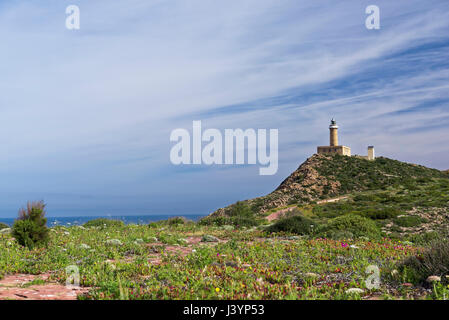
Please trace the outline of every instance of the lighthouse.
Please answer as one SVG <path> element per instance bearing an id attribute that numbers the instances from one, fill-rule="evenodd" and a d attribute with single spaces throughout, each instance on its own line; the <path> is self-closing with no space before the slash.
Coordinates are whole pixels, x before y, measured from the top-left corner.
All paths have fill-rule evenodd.
<path id="1" fill-rule="evenodd" d="M 335 120 L 333 118 L 329 127 L 330 131 L 330 146 L 338 146 L 338 126 Z"/>
<path id="2" fill-rule="evenodd" d="M 349 156 L 351 155 L 351 151 L 350 147 L 339 145 L 338 136 L 338 129 L 339 127 L 335 119 L 332 119 L 330 125 L 329 124 L 330 136 L 330 141 L 329 146 L 318 146 L 317 149 L 317 153 L 322 154 L 337 154 Z"/>

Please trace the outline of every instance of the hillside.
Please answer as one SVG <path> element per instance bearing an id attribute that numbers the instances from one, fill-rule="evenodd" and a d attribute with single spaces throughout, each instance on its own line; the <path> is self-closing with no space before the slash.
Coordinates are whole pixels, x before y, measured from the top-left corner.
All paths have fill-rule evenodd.
<path id="1" fill-rule="evenodd" d="M 281 213 L 280 218 L 285 213 L 297 209 L 305 216 L 319 222 L 325 222 L 329 219 L 349 213 L 353 213 L 374 220 L 385 234 L 394 234 L 430 232 L 442 227 L 449 225 L 449 177 L 446 172 L 417 165 L 381 157 L 371 161 L 359 158 L 336 155 L 322 155 L 315 154 L 304 162 L 271 193 L 265 196 L 240 202 L 218 210 L 211 214 L 207 219 L 222 217 L 236 216 L 242 210 L 242 206 L 246 206 L 256 217 L 265 217 L 270 214 Z"/>
<path id="2" fill-rule="evenodd" d="M 381 157 L 373 161 L 369 161 L 355 157 L 351 157 L 336 155 L 329 155 L 315 154 L 302 164 L 271 193 L 265 196 L 244 201 L 249 204 L 255 213 L 260 214 L 272 209 L 295 204 L 306 204 L 314 201 L 341 196 L 349 193 L 373 190 L 380 190 L 390 187 L 398 187 L 411 188 L 417 183 L 429 182 L 433 178 L 448 178 L 446 174 L 438 170 Z M 233 205 L 215 211 L 212 215 L 226 215 Z"/>

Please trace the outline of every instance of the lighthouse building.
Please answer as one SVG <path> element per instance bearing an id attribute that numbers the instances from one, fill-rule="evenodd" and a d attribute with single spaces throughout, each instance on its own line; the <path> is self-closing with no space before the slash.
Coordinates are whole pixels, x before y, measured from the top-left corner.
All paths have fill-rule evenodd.
<path id="1" fill-rule="evenodd" d="M 347 146 L 339 145 L 338 140 L 338 126 L 335 120 L 333 118 L 329 127 L 330 133 L 330 145 L 328 146 L 318 146 L 317 149 L 317 153 L 320 154 L 334 154 L 336 153 L 342 155 L 351 156 L 351 148 Z"/>

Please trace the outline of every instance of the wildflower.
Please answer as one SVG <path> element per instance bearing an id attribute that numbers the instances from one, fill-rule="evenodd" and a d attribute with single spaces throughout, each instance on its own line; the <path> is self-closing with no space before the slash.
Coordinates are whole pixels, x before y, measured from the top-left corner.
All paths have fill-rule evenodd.
<path id="1" fill-rule="evenodd" d="M 215 289 L 217 293 L 220 292 L 220 288 L 216 287 L 218 288 Z"/>

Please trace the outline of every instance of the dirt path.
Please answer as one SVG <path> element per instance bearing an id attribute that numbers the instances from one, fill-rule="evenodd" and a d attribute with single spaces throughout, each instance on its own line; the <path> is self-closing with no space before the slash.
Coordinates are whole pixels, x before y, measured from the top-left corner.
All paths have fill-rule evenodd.
<path id="1" fill-rule="evenodd" d="M 297 207 L 293 206 L 288 208 L 282 209 L 271 214 L 266 217 L 267 220 L 271 222 L 275 220 L 277 220 L 281 218 L 284 214 L 293 210 Z M 339 201 L 348 198 L 348 196 L 342 196 L 340 197 L 317 201 L 317 204 L 330 203 Z"/>
<path id="2" fill-rule="evenodd" d="M 329 203 L 336 202 L 341 200 L 346 199 L 349 197 L 347 196 L 342 196 L 340 197 L 329 199 L 317 201 L 317 204 Z"/>
<path id="3" fill-rule="evenodd" d="M 286 213 L 291 211 L 297 207 L 291 207 L 289 208 L 282 209 L 273 213 L 266 217 L 267 220 L 271 222 L 272 221 L 276 220 L 282 217 L 282 215 Z"/>

